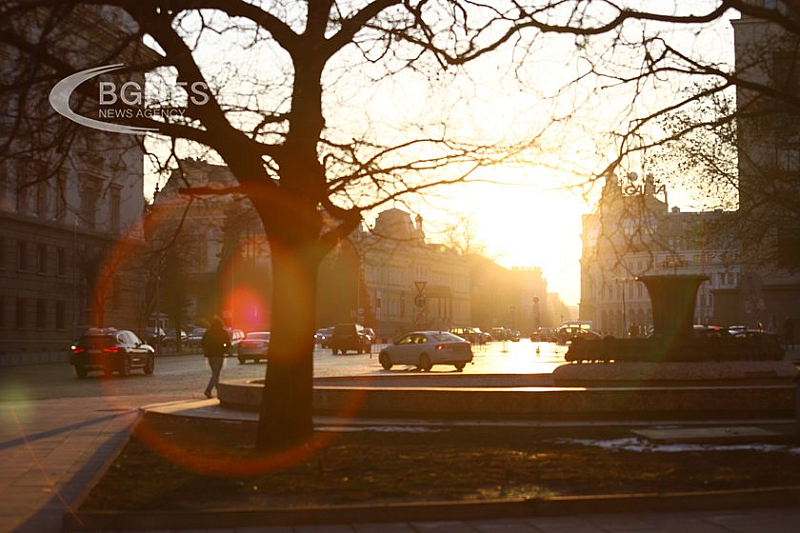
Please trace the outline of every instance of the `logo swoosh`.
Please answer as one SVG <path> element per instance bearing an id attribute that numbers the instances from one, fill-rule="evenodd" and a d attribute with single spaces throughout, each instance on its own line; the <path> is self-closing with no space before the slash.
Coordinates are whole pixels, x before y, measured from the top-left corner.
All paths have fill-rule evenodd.
<path id="1" fill-rule="evenodd" d="M 58 82 L 50 92 L 48 100 L 55 111 L 72 121 L 84 126 L 99 130 L 117 133 L 132 134 L 142 134 L 159 131 L 157 128 L 136 127 L 104 122 L 79 115 L 72 110 L 69 103 L 70 97 L 76 88 L 85 81 L 94 77 L 123 68 L 125 64 L 114 64 L 83 70 L 71 75 Z"/>

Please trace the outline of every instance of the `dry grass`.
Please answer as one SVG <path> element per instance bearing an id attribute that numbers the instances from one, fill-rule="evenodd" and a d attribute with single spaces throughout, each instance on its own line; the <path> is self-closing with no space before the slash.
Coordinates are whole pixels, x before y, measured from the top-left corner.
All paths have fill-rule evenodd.
<path id="1" fill-rule="evenodd" d="M 316 443 L 301 451 L 298 457 L 262 458 L 253 453 L 254 425 L 147 417 L 138 427 L 133 437 L 81 508 L 88 510 L 157 510 L 284 507 L 290 506 L 489 499 L 570 495 L 750 488 L 779 485 L 800 485 L 800 455 L 780 452 L 759 452 L 750 450 L 667 453 L 657 452 L 608 451 L 561 440 L 565 436 L 581 438 L 618 438 L 631 436 L 623 430 L 576 431 L 508 428 L 457 429 L 427 432 L 319 432 Z"/>

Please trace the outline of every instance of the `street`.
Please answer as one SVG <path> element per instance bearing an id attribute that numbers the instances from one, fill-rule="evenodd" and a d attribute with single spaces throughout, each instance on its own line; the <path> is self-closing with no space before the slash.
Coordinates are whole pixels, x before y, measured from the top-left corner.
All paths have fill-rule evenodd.
<path id="1" fill-rule="evenodd" d="M 0 402 L 53 399 L 62 398 L 144 396 L 162 401 L 181 399 L 201 398 L 209 373 L 204 357 L 199 354 L 174 356 L 163 356 L 158 359 L 154 375 L 146 376 L 140 371 L 134 371 L 127 379 L 116 375 L 106 380 L 101 373 L 94 373 L 84 380 L 77 379 L 72 367 L 68 363 L 3 367 L 0 371 Z M 473 347 L 474 359 L 463 371 L 472 374 L 527 373 L 549 373 L 562 362 L 566 347 L 547 343 L 532 343 L 527 338 L 519 342 L 493 342 L 486 345 Z M 417 372 L 413 367 L 397 366 L 390 371 L 383 370 L 378 363 L 379 345 L 374 345 L 371 354 L 332 355 L 330 350 L 317 347 L 314 354 L 315 377 L 324 377 Z M 266 362 L 240 365 L 235 357 L 228 357 L 225 361 L 221 379 L 255 379 L 264 377 Z M 433 368 L 432 373 L 450 373 L 455 371 L 453 367 L 441 365 Z"/>

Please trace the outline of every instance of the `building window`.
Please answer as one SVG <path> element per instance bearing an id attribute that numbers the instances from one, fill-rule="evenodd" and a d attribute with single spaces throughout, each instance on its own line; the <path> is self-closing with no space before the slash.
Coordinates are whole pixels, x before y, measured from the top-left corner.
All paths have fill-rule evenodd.
<path id="1" fill-rule="evenodd" d="M 36 184 L 35 191 L 35 216 L 40 217 L 46 217 L 48 213 L 48 190 L 47 192 L 48 184 L 44 181 L 40 181 Z"/>
<path id="2" fill-rule="evenodd" d="M 45 300 L 39 299 L 36 304 L 36 328 L 41 330 L 46 328 L 46 314 L 47 308 Z"/>
<path id="3" fill-rule="evenodd" d="M 19 175 L 17 176 L 16 197 L 16 210 L 18 214 L 27 214 L 28 206 L 28 202 L 29 188 L 25 182 L 25 178 Z M 21 171 L 18 167 L 17 172 Z"/>
<path id="4" fill-rule="evenodd" d="M 47 273 L 47 246 L 44 244 L 39 244 L 38 249 L 38 255 L 37 253 L 38 261 L 37 260 L 38 267 L 38 273 L 43 274 Z"/>
<path id="5" fill-rule="evenodd" d="M 66 275 L 66 252 L 64 248 L 57 248 L 56 253 L 56 271 L 57 275 L 62 277 Z"/>
<path id="6" fill-rule="evenodd" d="M 99 181 L 91 177 L 84 177 L 81 190 L 81 217 L 90 229 L 95 229 L 96 225 L 96 218 L 100 189 Z"/>
<path id="7" fill-rule="evenodd" d="M 22 271 L 26 271 L 28 267 L 27 246 L 27 242 L 19 240 L 21 241 L 17 241 L 17 266 L 18 270 Z"/>
<path id="8" fill-rule="evenodd" d="M 17 298 L 15 308 L 15 323 L 16 329 L 25 329 L 26 325 L 26 303 L 24 298 Z"/>
<path id="9" fill-rule="evenodd" d="M 794 173 L 800 171 L 800 145 L 796 144 L 785 144 L 777 147 L 777 165 L 779 170 L 783 172 L 790 172 Z"/>
<path id="10" fill-rule="evenodd" d="M 63 330 L 65 327 L 65 305 L 63 301 L 57 301 L 55 308 L 55 328 L 58 330 Z"/>
<path id="11" fill-rule="evenodd" d="M 121 213 L 121 197 L 120 188 L 115 186 L 110 189 L 110 205 L 111 227 L 112 233 L 119 233 L 120 229 Z"/>
<path id="12" fill-rule="evenodd" d="M 63 222 L 65 219 L 67 211 L 66 199 L 66 195 L 63 184 L 63 177 L 60 173 L 57 179 L 55 189 L 55 214 L 56 218 L 59 222 Z"/>

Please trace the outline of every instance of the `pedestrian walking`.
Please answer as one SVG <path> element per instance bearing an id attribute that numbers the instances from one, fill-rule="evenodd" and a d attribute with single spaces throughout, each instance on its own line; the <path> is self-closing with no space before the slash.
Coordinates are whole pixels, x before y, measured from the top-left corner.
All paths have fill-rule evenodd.
<path id="1" fill-rule="evenodd" d="M 212 389 L 217 388 L 223 364 L 225 354 L 230 344 L 230 337 L 224 328 L 221 318 L 215 317 L 210 326 L 203 336 L 201 343 L 205 357 L 207 358 L 212 373 L 205 391 L 205 395 L 208 399 L 212 397 Z"/>

